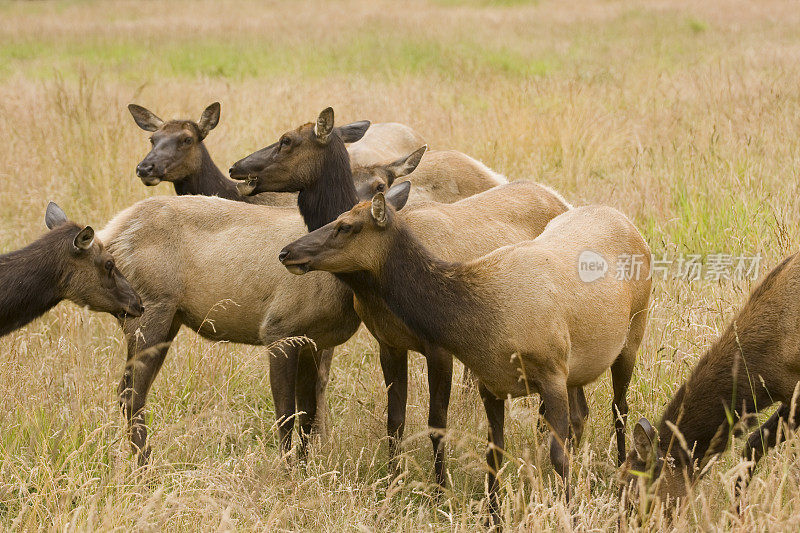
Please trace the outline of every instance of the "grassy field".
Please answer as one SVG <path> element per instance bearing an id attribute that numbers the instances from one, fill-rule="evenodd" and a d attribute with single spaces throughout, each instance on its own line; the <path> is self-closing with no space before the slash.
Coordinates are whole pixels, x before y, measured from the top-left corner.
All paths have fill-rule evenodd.
<path id="1" fill-rule="evenodd" d="M 0 2 L 0 252 L 19 248 L 42 233 L 46 202 L 56 200 L 73 219 L 101 227 L 117 212 L 145 196 L 174 193 L 167 184 L 145 189 L 133 171 L 148 149 L 147 135 L 136 127 L 124 106 L 136 101 L 164 117 L 195 117 L 212 101 L 222 102 L 222 120 L 206 144 L 221 169 L 333 105 L 339 123 L 361 119 L 404 122 L 424 134 L 432 148 L 460 149 L 513 178 L 535 179 L 560 190 L 573 204 L 608 203 L 632 217 L 657 255 L 704 254 L 762 255 L 761 273 L 798 249 L 800 230 L 800 11 L 794 1 L 534 1 L 350 2 Z M 153 466 L 145 472 L 135 472 L 115 394 L 126 356 L 116 320 L 63 304 L 38 321 L 0 340 L 0 528 L 62 530 L 472 530 L 481 523 L 486 420 L 475 390 L 454 388 L 448 440 L 451 486 L 436 502 L 427 427 L 427 387 L 422 357 L 413 357 L 403 475 L 395 481 L 387 475 L 386 398 L 374 340 L 363 330 L 336 352 L 328 395 L 330 438 L 314 447 L 307 467 L 285 471 L 277 447 L 265 349 L 206 341 L 186 329 L 179 334 L 149 398 Z M 763 460 L 737 514 L 731 500 L 740 442 L 696 486 L 693 500 L 679 512 L 623 515 L 617 492 L 610 381 L 606 375 L 588 390 L 592 414 L 581 447 L 573 457 L 574 502 L 567 507 L 547 459 L 546 436 L 536 429 L 536 398 L 509 402 L 503 514 L 510 529 L 606 530 L 616 528 L 776 531 L 800 529 L 800 440 L 790 441 Z M 688 281 L 671 277 L 655 281 L 650 322 L 629 394 L 631 417 L 657 419 L 668 399 L 748 295 L 752 280 Z"/>

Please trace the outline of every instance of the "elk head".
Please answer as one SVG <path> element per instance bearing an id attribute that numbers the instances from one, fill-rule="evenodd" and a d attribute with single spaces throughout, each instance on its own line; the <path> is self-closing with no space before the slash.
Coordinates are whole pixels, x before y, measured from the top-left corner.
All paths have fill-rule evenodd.
<path id="1" fill-rule="evenodd" d="M 126 315 L 135 317 L 141 315 L 143 311 L 141 299 L 128 281 L 117 268 L 114 259 L 95 235 L 94 230 L 89 226 L 82 227 L 68 221 L 64 211 L 51 201 L 46 210 L 45 223 L 52 232 L 58 231 L 64 235 L 53 252 L 59 260 L 60 267 L 59 292 L 62 298 L 70 300 L 79 305 L 89 307 L 92 311 L 106 312 L 121 318 Z"/>
<path id="2" fill-rule="evenodd" d="M 210 131 L 217 126 L 220 116 L 220 104 L 216 101 L 205 109 L 198 122 L 187 120 L 174 120 L 165 122 L 150 111 L 135 104 L 129 104 L 128 108 L 135 121 L 143 130 L 153 132 L 150 140 L 152 147 L 149 153 L 136 167 L 137 176 L 148 186 L 154 186 L 162 181 L 177 182 L 200 171 L 202 163 L 203 151 L 201 144 Z"/>

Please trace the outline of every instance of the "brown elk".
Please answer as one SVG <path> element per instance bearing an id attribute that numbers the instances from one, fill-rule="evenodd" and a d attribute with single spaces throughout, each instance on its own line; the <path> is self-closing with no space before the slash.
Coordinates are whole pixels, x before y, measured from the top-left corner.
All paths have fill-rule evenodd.
<path id="1" fill-rule="evenodd" d="M 569 462 L 564 448 L 571 426 L 570 395 L 611 368 L 614 392 L 613 408 L 620 464 L 625 458 L 624 420 L 627 413 L 626 392 L 646 322 L 651 282 L 649 278 L 650 254 L 647 244 L 630 221 L 614 208 L 593 206 L 572 209 L 554 218 L 536 239 L 498 249 L 470 262 L 449 262 L 436 258 L 420 241 L 405 217 L 396 213 L 406 203 L 407 186 L 358 205 L 334 221 L 286 246 L 278 256 L 289 271 L 299 274 L 320 270 L 338 274 L 353 290 L 358 299 L 379 299 L 405 326 L 426 342 L 454 354 L 477 375 L 490 427 L 487 460 L 490 468 L 491 508 L 496 512 L 500 455 L 497 450 L 503 448 L 504 398 L 539 393 L 546 408 L 545 418 L 552 431 L 550 457 L 557 473 L 563 478 L 569 499 Z M 587 249 L 608 261 L 624 257 L 641 257 L 639 276 L 603 276 L 588 283 L 579 276 L 579 260 Z"/>
<path id="2" fill-rule="evenodd" d="M 221 108 L 217 101 L 204 110 L 199 121 L 185 120 L 164 121 L 145 108 L 131 103 L 128 108 L 138 126 L 144 130 L 154 132 L 150 139 L 153 148 L 136 167 L 136 174 L 146 186 L 154 186 L 163 181 L 172 182 L 178 195 L 205 195 L 265 205 L 282 206 L 293 206 L 297 203 L 294 195 L 269 193 L 255 196 L 244 196 L 239 193 L 235 184 L 220 171 L 211 158 L 204 144 L 204 139 L 219 123 Z M 339 128 L 338 132 L 345 142 L 354 142 L 359 140 L 370 125 L 369 121 L 360 121 Z"/>
<path id="3" fill-rule="evenodd" d="M 411 204 L 427 201 L 434 201 L 442 203 L 451 203 L 509 182 L 504 176 L 493 171 L 480 162 L 456 150 L 430 151 L 424 146 L 392 162 L 353 168 L 353 178 L 360 200 L 369 200 L 378 192 L 384 192 L 395 183 L 409 180 L 412 184 L 409 200 Z"/>
<path id="4" fill-rule="evenodd" d="M 408 207 L 407 220 L 426 245 L 448 259 L 465 260 L 477 257 L 501 246 L 535 238 L 551 219 L 567 210 L 569 205 L 551 190 L 532 182 L 516 182 L 501 186 L 452 204 L 421 204 Z M 321 113 L 316 127 L 309 124 L 284 134 L 279 142 L 261 150 L 236 163 L 231 170 L 231 176 L 247 175 L 256 191 L 299 191 L 298 204 L 309 228 L 318 228 L 357 204 L 357 195 L 351 175 L 321 174 L 317 169 L 324 157 L 332 157 L 330 149 L 315 133 L 320 123 L 333 125 L 333 111 L 329 108 Z M 356 311 L 380 344 L 380 359 L 388 394 L 387 430 L 390 437 L 390 455 L 394 457 L 405 426 L 409 350 L 421 352 L 427 358 L 430 390 L 429 424 L 434 451 L 436 480 L 444 486 L 446 478 L 442 437 L 446 424 L 452 377 L 452 355 L 406 328 L 379 299 L 366 299 L 356 295 Z M 587 412 L 582 390 L 575 393 L 574 399 L 584 404 L 578 411 Z"/>
<path id="5" fill-rule="evenodd" d="M 318 350 L 286 343 L 271 352 L 270 376 L 281 445 L 287 451 L 291 445 L 291 433 L 297 413 L 301 435 L 301 455 L 305 450 L 306 440 L 323 399 L 331 348 L 348 340 L 361 323 L 354 310 L 352 293 L 346 285 L 325 273 L 301 282 L 285 270 L 276 259 L 280 245 L 305 234 L 304 222 L 296 210 L 236 202 L 214 197 L 181 196 L 177 197 L 154 197 L 140 202 L 117 215 L 99 234 L 118 260 L 121 269 L 144 299 L 145 311 L 141 317 L 123 324 L 128 346 L 128 361 L 120 387 L 121 401 L 131 429 L 131 443 L 142 464 L 148 460 L 149 450 L 144 415 L 146 396 L 180 327 L 184 324 L 208 339 L 267 346 L 286 338 L 304 336 L 313 340 Z M 351 169 L 340 130 L 332 127 L 324 131 L 326 153 L 313 168 L 322 175 L 351 176 Z"/>
<path id="6" fill-rule="evenodd" d="M 659 427 L 658 435 L 646 419 L 641 419 L 634 429 L 634 446 L 622 470 L 628 483 L 641 478 L 663 500 L 684 498 L 691 485 L 712 459 L 727 449 L 731 430 L 737 431 L 739 423 L 746 426 L 754 420 L 753 415 L 780 401 L 780 406 L 766 423 L 750 435 L 743 450 L 743 459 L 752 462 L 737 483 L 737 491 L 745 486 L 756 463 L 768 450 L 786 437 L 787 431 L 779 427 L 785 424 L 795 429 L 800 421 L 800 406 L 796 405 L 800 378 L 800 302 L 797 297 L 800 286 L 800 257 L 796 254 L 787 258 L 769 273 L 753 291 L 745 305 L 717 340 L 699 360 L 688 379 L 679 389 L 664 411 Z"/>
<path id="7" fill-rule="evenodd" d="M 65 299 L 95 311 L 110 313 L 122 319 L 140 316 L 143 310 L 140 298 L 117 268 L 113 257 L 95 237 L 94 230 L 89 226 L 83 227 L 69 221 L 63 211 L 51 201 L 46 209 L 45 222 L 50 231 L 23 249 L 0 255 L 0 337 L 29 323 Z"/>

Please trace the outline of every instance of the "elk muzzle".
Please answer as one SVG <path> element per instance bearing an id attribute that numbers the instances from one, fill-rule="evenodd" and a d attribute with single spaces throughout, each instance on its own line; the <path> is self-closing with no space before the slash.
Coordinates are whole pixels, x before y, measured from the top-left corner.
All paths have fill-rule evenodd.
<path id="1" fill-rule="evenodd" d="M 310 258 L 305 254 L 294 246 L 294 243 L 293 243 L 283 248 L 278 256 L 279 260 L 287 269 L 290 272 L 297 275 L 302 275 L 306 273 L 310 270 Z"/>

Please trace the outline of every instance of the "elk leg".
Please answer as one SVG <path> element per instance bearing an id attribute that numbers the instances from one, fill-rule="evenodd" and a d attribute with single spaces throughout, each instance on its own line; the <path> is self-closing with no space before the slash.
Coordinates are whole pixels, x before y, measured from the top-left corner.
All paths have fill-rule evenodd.
<path id="1" fill-rule="evenodd" d="M 327 436 L 328 428 L 327 422 L 328 418 L 328 407 L 326 397 L 326 391 L 329 379 L 331 365 L 334 353 L 334 348 L 328 348 L 326 349 L 317 351 L 316 355 L 317 373 L 316 387 L 315 391 L 317 410 L 314 426 L 314 430 L 323 437 Z"/>
<path id="2" fill-rule="evenodd" d="M 430 392 L 430 401 L 428 422 L 434 455 L 434 465 L 436 480 L 440 487 L 444 488 L 446 484 L 446 473 L 444 439 L 444 435 L 447 424 L 447 417 L 451 391 L 453 370 L 453 358 L 451 354 L 439 348 L 429 348 L 427 354 L 429 388 Z"/>
<path id="3" fill-rule="evenodd" d="M 147 433 L 144 410 L 147 394 L 161 367 L 171 344 L 182 324 L 177 318 L 174 309 L 155 305 L 149 305 L 142 316 L 134 319 L 126 319 L 122 326 L 126 335 L 128 348 L 128 357 L 123 376 L 118 386 L 119 401 L 124 415 L 128 422 L 130 443 L 134 454 L 137 458 L 139 466 L 147 465 L 151 450 L 147 442 Z"/>
<path id="4" fill-rule="evenodd" d="M 618 466 L 622 465 L 626 459 L 626 441 L 625 430 L 629 408 L 627 401 L 627 390 L 631 379 L 635 357 L 635 352 L 632 358 L 623 352 L 612 365 L 611 369 L 613 390 L 612 411 L 618 451 Z"/>
<path id="5" fill-rule="evenodd" d="M 323 377 L 320 371 L 320 358 L 329 357 L 325 370 L 324 380 L 327 384 L 327 372 L 332 354 L 332 349 L 318 351 L 310 344 L 298 349 L 298 366 L 296 380 L 296 397 L 300 442 L 299 457 L 305 460 L 310 436 L 314 433 L 315 425 L 319 428 L 318 418 L 324 410 L 324 386 L 320 383 Z"/>
<path id="6" fill-rule="evenodd" d="M 275 409 L 275 414 L 278 425 L 279 442 L 282 454 L 286 457 L 291 449 L 292 432 L 294 425 L 296 396 L 295 395 L 298 364 L 298 354 L 300 347 L 285 343 L 272 349 L 270 355 L 270 381 Z"/>
<path id="7" fill-rule="evenodd" d="M 568 388 L 569 396 L 570 428 L 573 442 L 576 447 L 580 444 L 585 423 L 589 413 L 588 405 L 583 387 L 572 387 Z"/>
<path id="8" fill-rule="evenodd" d="M 566 452 L 566 444 L 569 437 L 570 426 L 569 403 L 569 396 L 566 385 L 566 376 L 554 374 L 537 383 L 537 388 L 546 407 L 545 418 L 551 430 L 550 458 L 556 472 L 564 481 L 566 499 L 569 503 L 570 495 L 569 472 L 569 459 Z"/>
<path id="9" fill-rule="evenodd" d="M 388 395 L 387 409 L 388 413 L 387 420 L 387 430 L 389 441 L 390 461 L 392 470 L 397 467 L 396 460 L 399 448 L 400 441 L 403 435 L 405 423 L 407 399 L 408 357 L 407 351 L 394 348 L 380 342 L 380 360 Z"/>
<path id="10" fill-rule="evenodd" d="M 612 409 L 612 418 L 614 422 L 618 453 L 618 467 L 626 461 L 626 441 L 625 430 L 628 413 L 627 392 L 631 379 L 638 349 L 644 334 L 647 320 L 647 311 L 635 313 L 631 318 L 631 323 L 626 343 L 620 354 L 611 367 L 613 392 Z"/>
<path id="11" fill-rule="evenodd" d="M 748 467 L 746 472 L 740 476 L 736 484 L 735 491 L 737 498 L 747 486 L 757 463 L 769 450 L 787 438 L 786 431 L 779 431 L 780 424 L 789 422 L 791 415 L 791 407 L 787 404 L 782 404 L 769 419 L 749 436 L 742 453 L 742 457 L 747 460 L 752 460 L 753 464 Z M 791 429 L 795 429 L 800 421 L 800 405 L 795 410 L 794 418 L 789 425 Z"/>
<path id="12" fill-rule="evenodd" d="M 488 444 L 486 456 L 488 468 L 487 479 L 490 516 L 490 525 L 499 526 L 499 484 L 497 477 L 503 460 L 504 440 L 504 410 L 505 404 L 504 400 L 498 398 L 487 389 L 483 384 L 479 382 L 479 391 L 484 404 L 488 422 Z"/>

